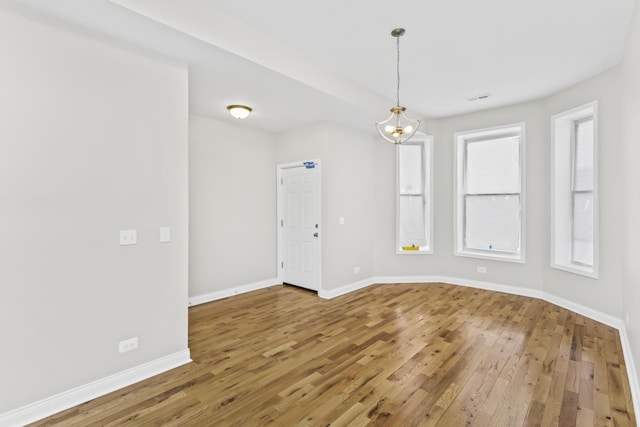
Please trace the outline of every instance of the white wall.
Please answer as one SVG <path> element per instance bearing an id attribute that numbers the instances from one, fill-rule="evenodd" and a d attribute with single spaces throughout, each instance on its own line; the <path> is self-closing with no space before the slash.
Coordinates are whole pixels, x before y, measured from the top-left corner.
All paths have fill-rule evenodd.
<path id="1" fill-rule="evenodd" d="M 622 112 L 621 95 L 621 67 L 616 67 L 575 86 L 554 95 L 546 100 L 544 114 L 548 117 L 594 100 L 598 100 L 598 143 L 600 216 L 599 223 L 600 250 L 599 279 L 595 280 L 556 269 L 544 268 L 543 283 L 547 292 L 614 316 L 618 318 L 622 318 L 622 269 L 624 240 L 623 217 L 623 192 L 625 179 L 621 166 L 624 160 L 621 139 Z M 549 243 L 544 254 L 546 268 L 549 262 Z M 545 215 L 545 236 L 548 236 L 548 223 L 549 215 Z M 544 177 L 547 190 L 549 177 L 547 166 Z M 545 121 L 546 131 L 549 135 L 549 121 Z M 545 150 L 549 151 L 548 137 L 545 141 Z"/>
<path id="2" fill-rule="evenodd" d="M 189 206 L 190 230 L 189 257 L 189 296 L 195 297 L 218 292 L 227 289 L 276 278 L 276 176 L 275 157 L 276 153 L 275 136 L 270 133 L 249 129 L 239 124 L 231 124 L 191 114 L 189 132 Z"/>
<path id="3" fill-rule="evenodd" d="M 549 97 L 533 102 L 438 120 L 430 120 L 423 129 L 434 136 L 434 255 L 399 255 L 395 253 L 395 147 L 380 140 L 331 125 L 321 124 L 279 135 L 277 160 L 281 163 L 318 158 L 323 160 L 323 288 L 334 289 L 373 277 L 422 276 L 444 276 L 502 284 L 545 292 L 618 318 L 622 316 L 622 255 L 620 249 L 624 243 L 622 220 L 623 197 L 620 190 L 624 182 L 619 166 L 622 161 L 621 144 L 621 68 L 617 67 Z M 526 226 L 525 264 L 453 256 L 453 135 L 457 132 L 508 124 L 526 122 L 525 210 Z M 549 197 L 550 116 L 594 100 L 599 101 L 600 135 L 600 276 L 597 280 L 550 268 Z M 353 275 L 353 268 L 360 263 L 371 267 L 361 268 L 361 275 Z M 338 216 L 346 216 L 346 226 L 337 225 Z M 486 266 L 487 274 L 477 273 L 477 266 Z M 349 229 L 355 221 L 359 229 Z"/>
<path id="4" fill-rule="evenodd" d="M 187 192 L 187 67 L 144 54 L 78 32 L 65 30 L 0 8 L 0 118 L 0 336 L 2 340 L 0 371 L 0 414 L 139 365 L 187 349 L 187 247 L 188 243 Z M 138 229 L 138 245 L 119 246 L 120 229 Z M 138 336 L 140 348 L 122 355 L 118 351 L 118 341 Z M 171 226 L 173 242 L 160 244 L 158 240 L 159 226 Z"/>
<path id="5" fill-rule="evenodd" d="M 343 127 L 339 125 L 324 123 L 283 133 L 278 136 L 277 160 L 278 164 L 317 159 L 321 160 L 322 214 L 320 231 L 322 235 L 322 280 L 321 289 L 327 292 L 373 276 L 372 246 L 377 234 L 373 227 L 375 214 L 373 203 L 375 189 L 373 185 L 374 173 L 372 139 L 368 134 Z M 339 217 L 344 217 L 345 221 L 344 225 L 339 224 Z M 360 267 L 360 273 L 354 273 L 354 267 Z"/>
<path id="6" fill-rule="evenodd" d="M 526 226 L 526 264 L 492 261 L 454 256 L 453 236 L 454 218 L 454 133 L 526 121 L 526 137 L 527 163 L 545 162 L 538 153 L 529 153 L 529 144 L 532 139 L 537 146 L 544 136 L 538 112 L 540 108 L 535 102 L 506 108 L 459 116 L 441 120 L 430 120 L 423 129 L 434 136 L 434 251 L 432 255 L 394 254 L 395 230 L 395 207 L 388 200 L 393 200 L 395 188 L 395 156 L 387 147 L 377 147 L 376 184 L 380 198 L 375 210 L 380 213 L 378 228 L 386 230 L 383 240 L 376 242 L 375 275 L 382 276 L 440 275 L 539 289 L 541 285 L 540 261 L 543 236 L 538 236 L 531 230 L 532 224 L 537 224 L 548 211 L 527 210 Z M 540 197 L 547 193 L 536 188 L 534 192 L 526 192 L 526 204 L 536 205 Z M 487 274 L 476 273 L 477 266 L 486 266 Z"/>
<path id="7" fill-rule="evenodd" d="M 615 68 L 562 92 L 538 101 L 427 122 L 426 131 L 434 135 L 434 255 L 396 255 L 394 251 L 395 223 L 394 188 L 395 158 L 391 149 L 381 144 L 375 146 L 376 172 L 375 178 L 376 194 L 377 229 L 383 230 L 376 242 L 374 269 L 375 276 L 389 276 L 436 275 L 488 282 L 544 291 L 613 316 L 620 317 L 622 297 L 621 254 L 620 249 L 624 243 L 621 223 L 623 178 L 618 168 L 622 159 L 620 140 L 620 68 Z M 453 151 L 454 133 L 508 124 L 526 122 L 525 211 L 525 250 L 526 262 L 522 264 L 453 256 L 453 238 L 454 217 L 453 172 Z M 550 116 L 593 100 L 598 100 L 600 109 L 600 149 L 601 239 L 600 278 L 596 280 L 550 268 L 549 206 L 549 176 Z M 487 274 L 477 273 L 477 266 L 486 266 Z"/>
<path id="8" fill-rule="evenodd" d="M 640 192 L 638 188 L 640 181 L 640 77 L 640 20 L 640 6 L 637 2 L 622 66 L 623 74 L 623 122 L 622 126 L 623 156 L 622 166 L 625 174 L 625 185 L 620 191 L 624 196 L 624 239 L 624 279 L 623 318 L 625 322 L 629 340 L 633 353 L 636 369 L 640 368 L 640 313 L 638 309 L 640 302 L 640 249 L 638 245 L 640 241 Z M 640 376 L 636 375 L 635 381 L 640 381 Z"/>

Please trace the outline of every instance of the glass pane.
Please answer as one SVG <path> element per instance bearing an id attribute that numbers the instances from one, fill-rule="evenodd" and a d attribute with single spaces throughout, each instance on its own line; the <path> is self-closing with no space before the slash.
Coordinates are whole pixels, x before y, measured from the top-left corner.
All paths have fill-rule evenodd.
<path id="1" fill-rule="evenodd" d="M 422 145 L 398 145 L 399 159 L 398 165 L 399 169 L 399 194 L 423 194 L 423 185 L 422 154 Z"/>
<path id="2" fill-rule="evenodd" d="M 593 204 L 593 193 L 574 193 L 573 198 L 573 242 L 572 261 L 578 263 L 588 265 L 593 265 L 594 247 L 594 227 Z"/>
<path id="3" fill-rule="evenodd" d="M 483 141 L 471 142 L 467 143 L 466 151 L 466 194 L 520 193 L 520 169 L 519 146 L 519 137 L 508 137 L 504 138 Z"/>
<path id="4" fill-rule="evenodd" d="M 520 249 L 520 196 L 506 196 L 465 196 L 465 247 L 470 249 L 493 250 L 517 253 Z"/>
<path id="5" fill-rule="evenodd" d="M 420 196 L 399 196 L 399 210 L 398 214 L 399 230 L 399 242 L 400 248 L 407 246 L 413 246 L 422 247 L 427 246 L 426 231 L 425 226 L 426 222 L 425 211 L 425 204 L 424 197 Z"/>
<path id="6" fill-rule="evenodd" d="M 575 131 L 574 176 L 574 191 L 592 191 L 594 184 L 593 168 L 594 158 L 594 132 L 593 119 L 582 121 L 576 123 Z"/>

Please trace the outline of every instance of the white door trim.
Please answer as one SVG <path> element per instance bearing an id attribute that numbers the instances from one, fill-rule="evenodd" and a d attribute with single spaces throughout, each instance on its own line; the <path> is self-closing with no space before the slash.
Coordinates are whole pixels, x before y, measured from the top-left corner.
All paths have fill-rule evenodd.
<path id="1" fill-rule="evenodd" d="M 279 164 L 276 167 L 277 181 L 277 221 L 276 225 L 277 233 L 277 264 L 276 268 L 278 281 L 282 284 L 284 279 L 283 268 L 283 261 L 285 257 L 284 250 L 284 231 L 282 225 L 284 214 L 284 195 L 282 182 L 284 170 L 295 168 L 305 168 L 305 162 L 313 162 L 318 174 L 318 214 L 319 233 L 315 264 L 317 268 L 318 293 L 322 292 L 322 238 L 323 234 L 322 219 L 321 215 L 322 211 L 321 202 L 322 204 L 322 184 L 321 163 L 319 159 L 308 160 L 289 163 Z"/>

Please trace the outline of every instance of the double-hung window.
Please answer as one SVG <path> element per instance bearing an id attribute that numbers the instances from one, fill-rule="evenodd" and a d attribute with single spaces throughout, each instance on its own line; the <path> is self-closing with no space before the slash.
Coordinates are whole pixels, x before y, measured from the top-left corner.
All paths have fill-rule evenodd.
<path id="1" fill-rule="evenodd" d="M 455 134 L 456 221 L 455 228 L 455 255 L 478 257 L 520 262 L 524 262 L 524 220 L 523 173 L 524 123 L 502 127 Z"/>
<path id="2" fill-rule="evenodd" d="M 396 146 L 397 184 L 396 216 L 397 220 L 396 241 L 396 252 L 400 254 L 417 254 L 432 253 L 433 249 L 432 236 L 432 168 L 432 136 L 425 135 L 416 137 L 410 141 Z"/>
<path id="3" fill-rule="evenodd" d="M 597 249 L 598 238 L 597 233 L 597 143 L 596 133 L 597 123 L 597 104 L 594 102 L 569 111 L 553 116 L 551 130 L 551 185 L 552 201 L 551 224 L 551 265 L 556 268 L 592 277 L 597 277 L 598 268 Z"/>

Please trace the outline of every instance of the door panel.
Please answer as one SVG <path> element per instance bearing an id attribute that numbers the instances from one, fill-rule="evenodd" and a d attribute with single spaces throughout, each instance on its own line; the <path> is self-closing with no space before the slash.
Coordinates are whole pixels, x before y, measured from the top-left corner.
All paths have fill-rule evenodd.
<path id="1" fill-rule="evenodd" d="M 282 267 L 283 282 L 314 290 L 319 290 L 319 232 L 320 202 L 319 173 L 317 168 L 295 167 L 282 170 L 281 190 L 284 197 L 283 204 L 285 208 L 283 214 L 281 225 L 283 236 L 281 241 L 285 242 Z"/>

